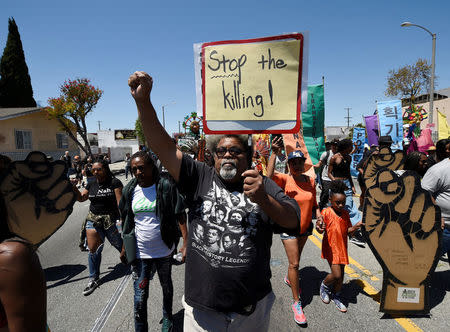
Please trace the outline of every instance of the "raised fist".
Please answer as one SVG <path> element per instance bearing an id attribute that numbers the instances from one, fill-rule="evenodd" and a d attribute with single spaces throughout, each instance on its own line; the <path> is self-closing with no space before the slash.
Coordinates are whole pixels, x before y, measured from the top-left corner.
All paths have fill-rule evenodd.
<path id="1" fill-rule="evenodd" d="M 394 154 L 388 147 L 382 147 L 378 153 L 373 153 L 370 157 L 364 170 L 363 177 L 367 188 L 373 185 L 373 180 L 375 176 L 381 168 L 385 168 L 393 171 L 398 170 L 402 170 L 404 162 L 405 157 L 402 151 L 396 151 Z"/>
<path id="2" fill-rule="evenodd" d="M 8 218 L 7 222 L 10 231 L 27 240 L 35 245 L 39 245 L 54 233 L 65 221 L 71 212 L 75 200 L 75 196 L 72 186 L 66 176 L 67 170 L 63 161 L 49 162 L 43 152 L 31 152 L 24 161 L 17 161 L 12 163 L 7 171 L 0 180 L 0 191 L 5 202 Z"/>
<path id="3" fill-rule="evenodd" d="M 440 209 L 433 204 L 430 194 L 421 188 L 419 175 L 414 172 L 407 171 L 400 176 L 388 169 L 381 169 L 372 179 L 372 185 L 367 188 L 365 202 L 364 201 L 363 231 L 369 245 L 383 269 L 384 278 L 380 310 L 386 312 L 418 312 L 425 313 L 429 311 L 428 290 L 429 278 L 437 263 L 439 256 L 439 246 L 441 233 L 440 224 Z"/>
<path id="4" fill-rule="evenodd" d="M 152 77 L 145 72 L 141 71 L 137 71 L 131 75 L 128 80 L 128 84 L 130 87 L 131 93 L 136 102 L 145 102 L 149 101 L 150 93 L 152 89 L 153 81 Z"/>

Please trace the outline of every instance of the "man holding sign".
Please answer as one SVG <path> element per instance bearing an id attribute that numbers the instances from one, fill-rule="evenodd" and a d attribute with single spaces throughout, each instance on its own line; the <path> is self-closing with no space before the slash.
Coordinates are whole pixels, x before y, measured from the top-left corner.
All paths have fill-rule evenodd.
<path id="1" fill-rule="evenodd" d="M 298 227 L 300 220 L 300 212 L 296 202 L 285 195 L 279 187 L 272 181 L 259 175 L 258 171 L 249 169 L 252 154 L 245 137 L 234 135 L 226 135 L 218 138 L 210 147 L 214 160 L 214 168 L 193 160 L 179 151 L 158 120 L 150 99 L 153 80 L 145 72 L 135 72 L 129 79 L 129 85 L 137 106 L 147 142 L 177 183 L 179 188 L 185 195 L 189 206 L 190 228 L 194 229 L 199 225 L 215 230 L 214 234 L 223 237 L 232 233 L 234 238 L 239 240 L 236 250 L 231 251 L 221 248 L 216 252 L 209 251 L 206 245 L 208 234 L 204 233 L 200 236 L 194 237 L 194 232 L 189 232 L 186 266 L 184 306 L 185 310 L 184 327 L 185 331 L 217 331 L 221 330 L 248 331 L 252 330 L 268 331 L 270 312 L 274 299 L 270 281 L 270 250 L 274 226 L 280 226 L 290 230 Z M 215 213 L 221 209 L 226 211 L 225 220 L 221 220 L 220 226 Z M 212 202 L 212 209 L 203 209 L 205 201 Z M 218 243 L 227 240 L 222 238 Z"/>

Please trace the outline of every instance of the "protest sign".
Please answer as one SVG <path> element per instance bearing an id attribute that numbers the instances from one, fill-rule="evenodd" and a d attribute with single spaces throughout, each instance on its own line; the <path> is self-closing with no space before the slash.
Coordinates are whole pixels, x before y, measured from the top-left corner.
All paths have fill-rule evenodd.
<path id="1" fill-rule="evenodd" d="M 368 116 L 364 116 L 364 121 L 365 119 L 367 137 L 369 146 L 376 145 L 378 145 L 378 136 L 379 130 L 378 119 L 377 115 L 372 115 Z"/>
<path id="2" fill-rule="evenodd" d="M 286 156 L 288 156 L 291 152 L 299 150 L 303 153 L 306 158 L 304 166 L 305 167 L 304 174 L 305 174 L 315 179 L 315 173 L 313 165 L 308 151 L 306 146 L 301 132 L 294 134 L 282 134 L 283 138 L 285 149 Z"/>
<path id="3" fill-rule="evenodd" d="M 402 150 L 392 153 L 388 148 L 384 147 L 376 154 L 371 155 L 363 176 L 367 187 L 363 211 L 363 233 L 373 253 L 383 270 L 383 286 L 381 294 L 380 311 L 388 313 L 401 314 L 427 314 L 430 309 L 430 279 L 439 259 L 441 233 L 439 208 L 433 204 L 431 194 L 421 188 L 420 176 L 412 171 L 403 171 L 404 156 Z"/>
<path id="4" fill-rule="evenodd" d="M 319 85 L 312 85 L 308 86 L 308 96 L 307 111 L 302 113 L 302 117 L 303 137 L 312 161 L 315 165 L 318 163 L 322 154 L 325 150 L 324 133 L 324 117 L 325 113 L 324 106 L 324 88 L 323 83 Z"/>
<path id="5" fill-rule="evenodd" d="M 450 129 L 447 122 L 447 118 L 445 114 L 444 114 L 439 111 L 437 111 L 438 117 L 438 140 L 445 139 L 447 139 L 449 136 L 450 138 Z"/>
<path id="6" fill-rule="evenodd" d="M 365 134 L 365 128 L 361 128 L 355 127 L 353 129 L 353 136 L 352 140 L 355 146 L 355 150 L 353 154 L 352 155 L 352 161 L 350 169 L 351 173 L 351 175 L 355 177 L 358 176 L 358 171 L 356 167 L 363 157 L 364 150 Z"/>
<path id="7" fill-rule="evenodd" d="M 377 107 L 379 123 L 379 128 L 380 136 L 390 135 L 393 142 L 391 146 L 392 151 L 400 150 L 402 149 L 403 133 L 403 118 L 401 104 L 401 100 L 393 100 L 391 101 L 385 101 L 377 103 Z"/>
<path id="8" fill-rule="evenodd" d="M 307 82 L 306 50 L 307 40 L 305 33 L 294 33 L 292 34 L 252 39 L 211 42 L 194 45 L 194 50 L 196 69 L 197 93 L 197 103 L 201 105 L 201 111 L 203 115 L 204 132 L 208 134 L 233 133 L 275 133 L 298 132 L 300 128 L 300 112 L 306 110 Z"/>
<path id="9" fill-rule="evenodd" d="M 0 178 L 0 193 L 3 198 L 8 217 L 7 221 L 9 230 L 37 247 L 47 239 L 62 226 L 72 211 L 76 198 L 71 184 L 67 178 L 67 169 L 63 161 L 48 161 L 45 153 L 34 151 L 29 153 L 26 160 L 13 162 L 5 173 Z"/>

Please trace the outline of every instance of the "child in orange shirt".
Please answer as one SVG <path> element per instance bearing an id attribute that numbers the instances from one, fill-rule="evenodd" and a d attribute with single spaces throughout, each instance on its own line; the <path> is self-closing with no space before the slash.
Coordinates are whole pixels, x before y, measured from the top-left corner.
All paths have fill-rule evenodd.
<path id="1" fill-rule="evenodd" d="M 350 221 L 349 213 L 345 209 L 346 196 L 345 191 L 347 188 L 344 182 L 340 180 L 333 180 L 330 185 L 330 193 L 329 198 L 332 206 L 322 210 L 323 222 L 316 222 L 316 229 L 320 234 L 325 230 L 322 242 L 322 258 L 327 259 L 331 269 L 331 271 L 322 282 L 320 288 L 320 295 L 323 302 L 328 304 L 331 298 L 338 309 L 342 312 L 346 312 L 348 307 L 342 302 L 341 293 L 340 293 L 342 286 L 344 274 L 344 268 L 346 264 L 349 264 L 347 248 L 347 235 L 352 233 L 362 226 L 360 222 L 353 226 Z"/>

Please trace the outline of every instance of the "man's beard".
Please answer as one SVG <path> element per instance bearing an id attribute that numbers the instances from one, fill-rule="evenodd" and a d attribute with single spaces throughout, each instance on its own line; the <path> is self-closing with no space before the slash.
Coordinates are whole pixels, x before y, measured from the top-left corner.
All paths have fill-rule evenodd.
<path id="1" fill-rule="evenodd" d="M 222 160 L 219 175 L 225 180 L 230 180 L 234 178 L 236 176 L 237 172 L 236 162 L 233 160 Z M 226 163 L 227 163 L 227 165 L 223 165 Z"/>

